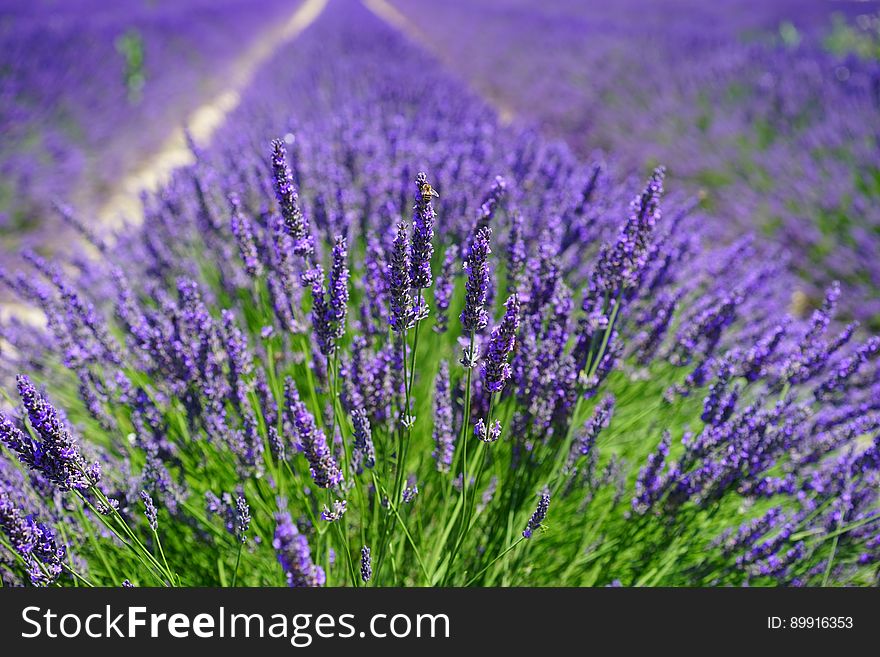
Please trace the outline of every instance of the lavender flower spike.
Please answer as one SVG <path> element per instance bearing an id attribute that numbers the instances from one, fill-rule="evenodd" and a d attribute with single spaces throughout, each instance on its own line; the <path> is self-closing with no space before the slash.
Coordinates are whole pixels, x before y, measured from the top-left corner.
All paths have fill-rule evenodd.
<path id="1" fill-rule="evenodd" d="M 352 414 L 352 420 L 354 428 L 354 449 L 358 455 L 359 461 L 365 468 L 373 468 L 375 464 L 375 450 L 372 437 L 371 427 L 366 409 L 357 409 Z"/>
<path id="2" fill-rule="evenodd" d="M 79 453 L 78 446 L 69 431 L 64 425 L 58 413 L 37 391 L 27 376 L 20 374 L 17 378 L 18 390 L 32 427 L 42 442 L 36 445 L 29 439 L 21 439 L 15 432 L 9 433 L 8 422 L 4 422 L 0 434 L 9 448 L 18 453 L 20 460 L 31 468 L 39 471 L 48 479 L 62 490 L 86 490 L 97 482 L 99 471 L 97 464 L 89 466 Z"/>
<path id="3" fill-rule="evenodd" d="M 347 264 L 347 245 L 344 236 L 338 236 L 332 251 L 333 263 L 326 293 L 324 289 L 324 277 L 323 270 L 319 265 L 302 276 L 304 283 L 311 285 L 313 305 L 311 314 L 319 348 L 322 354 L 329 358 L 337 351 L 339 341 L 345 334 L 347 313 L 349 272 Z"/>
<path id="4" fill-rule="evenodd" d="M 491 251 L 490 246 L 491 228 L 485 227 L 478 231 L 472 243 L 464 266 L 467 274 L 465 305 L 460 317 L 464 332 L 472 334 L 482 330 L 488 323 L 488 314 L 485 307 L 490 281 L 489 269 L 487 259 Z"/>
<path id="5" fill-rule="evenodd" d="M 541 492 L 539 501 L 535 511 L 529 520 L 526 528 L 522 534 L 525 539 L 531 539 L 534 530 L 542 526 L 543 521 L 546 517 L 549 508 L 550 500 L 550 493 L 549 488 L 545 487 Z"/>
<path id="6" fill-rule="evenodd" d="M 505 304 L 506 311 L 500 324 L 492 330 L 486 357 L 483 366 L 483 374 L 486 379 L 487 388 L 489 392 L 500 392 L 511 375 L 511 370 L 508 359 L 513 351 L 516 343 L 516 336 L 519 326 L 519 320 L 520 308 L 517 295 L 510 296 Z"/>
<path id="7" fill-rule="evenodd" d="M 448 361 L 442 360 L 440 366 L 436 381 L 434 400 L 434 418 L 433 437 L 435 445 L 432 455 L 436 462 L 436 469 L 442 473 L 448 473 L 451 468 L 455 447 L 455 433 L 453 427 L 453 416 L 450 379 Z"/>
<path id="8" fill-rule="evenodd" d="M 231 231 L 236 241 L 242 261 L 248 274 L 253 278 L 257 278 L 263 274 L 263 268 L 254 239 L 253 227 L 249 219 L 243 215 L 238 194 L 229 194 L 229 199 L 231 207 Z"/>
<path id="9" fill-rule="evenodd" d="M 291 394 L 291 406 L 290 410 L 300 443 L 304 453 L 310 464 L 310 474 L 319 488 L 331 488 L 337 486 L 343 482 L 344 478 L 328 446 L 325 435 L 316 425 L 314 418 L 297 394 Z"/>
<path id="10" fill-rule="evenodd" d="M 140 495 L 145 507 L 145 515 L 151 530 L 155 533 L 158 529 L 157 510 L 151 497 L 147 491 L 141 491 Z"/>
<path id="11" fill-rule="evenodd" d="M 287 579 L 287 586 L 292 587 L 320 587 L 326 583 L 326 577 L 323 569 L 312 561 L 310 550 L 306 537 L 299 532 L 291 519 L 289 513 L 284 512 L 276 515 L 276 528 L 273 540 L 273 547 Z"/>
<path id="12" fill-rule="evenodd" d="M 632 504 L 634 511 L 640 514 L 646 513 L 660 497 L 663 491 L 664 479 L 662 471 L 669 453 L 671 441 L 671 433 L 665 431 L 655 453 L 649 455 L 645 464 L 639 472 L 635 487 L 635 495 L 632 500 Z"/>
<path id="13" fill-rule="evenodd" d="M 271 159 L 273 174 L 273 180 L 276 197 L 279 204 L 285 227 L 294 242 L 294 252 L 298 255 L 308 258 L 314 253 L 314 246 L 313 239 L 309 231 L 308 221 L 299 206 L 297 193 L 294 189 L 292 173 L 288 165 L 284 142 L 277 139 L 272 141 L 272 154 Z"/>
<path id="14" fill-rule="evenodd" d="M 402 221 L 397 227 L 397 233 L 393 245 L 388 265 L 388 287 L 390 299 L 390 324 L 393 330 L 398 333 L 403 333 L 414 326 L 416 318 L 411 295 L 410 261 L 406 246 L 408 225 Z"/>
<path id="15" fill-rule="evenodd" d="M 53 533 L 45 524 L 35 522 L 31 516 L 25 516 L 14 504 L 6 490 L 0 490 L 0 533 L 4 534 L 12 549 L 25 561 L 28 574 L 33 585 L 38 586 L 47 586 L 55 582 L 62 572 L 62 562 L 66 553 L 65 547 L 56 543 Z"/>
<path id="16" fill-rule="evenodd" d="M 361 550 L 361 568 L 360 572 L 362 581 L 366 583 L 372 578 L 372 570 L 371 553 L 370 548 L 365 545 Z"/>
<path id="17" fill-rule="evenodd" d="M 325 505 L 320 515 L 321 519 L 327 522 L 335 522 L 342 518 L 347 509 L 347 502 L 344 500 L 335 500 L 332 505 L 332 510 Z"/>
<path id="18" fill-rule="evenodd" d="M 507 193 L 507 184 L 504 178 L 500 176 L 496 176 L 490 189 L 482 203 L 479 210 L 478 223 L 480 227 L 488 226 L 494 217 L 498 207 L 503 201 Z"/>
<path id="19" fill-rule="evenodd" d="M 246 534 L 250 526 L 251 521 L 250 508 L 244 496 L 238 495 L 236 499 L 236 510 L 235 533 L 236 537 L 242 544 L 248 540 Z"/>
<path id="20" fill-rule="evenodd" d="M 412 288 L 421 289 L 430 287 L 432 282 L 431 261 L 434 250 L 433 243 L 435 215 L 431 200 L 433 196 L 437 195 L 427 180 L 427 175 L 422 171 L 416 178 L 417 191 L 413 211 L 413 230 L 410 246 L 410 274 Z"/>
<path id="21" fill-rule="evenodd" d="M 494 443 L 500 438 L 502 429 L 500 420 L 494 420 L 487 429 L 484 419 L 480 418 L 475 422 L 474 433 L 476 438 L 485 443 Z"/>

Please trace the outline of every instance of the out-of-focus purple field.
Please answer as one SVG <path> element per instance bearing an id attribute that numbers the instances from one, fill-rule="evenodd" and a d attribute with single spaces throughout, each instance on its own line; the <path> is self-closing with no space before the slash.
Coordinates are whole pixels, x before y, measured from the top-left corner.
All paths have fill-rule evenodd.
<path id="1" fill-rule="evenodd" d="M 810 297 L 815 298 L 832 279 L 856 290 L 848 309 L 861 319 L 871 321 L 880 311 L 880 267 L 876 264 L 880 235 L 878 131 L 880 127 L 880 71 L 877 54 L 877 3 L 861 2 L 731 0 L 723 2 L 625 0 L 621 2 L 450 0 L 440 11 L 427 0 L 398 0 L 395 4 L 422 30 L 427 43 L 483 94 L 545 132 L 563 137 L 581 156 L 590 157 L 596 149 L 627 170 L 643 171 L 663 162 L 671 174 L 705 196 L 704 205 L 720 217 L 718 229 L 730 236 L 757 230 L 789 247 L 793 268 L 802 273 Z"/>
<path id="2" fill-rule="evenodd" d="M 0 70 L 0 131 L 3 139 L 0 151 L 0 234 L 14 244 L 19 230 L 47 221 L 52 202 L 65 202 L 95 211 L 123 176 L 151 155 L 175 126 L 180 124 L 198 104 L 218 91 L 238 55 L 266 30 L 292 13 L 298 3 L 285 0 L 262 1 L 258 12 L 249 0 L 128 0 L 120 1 L 94 0 L 3 0 L 0 4 L 0 41 L 4 49 Z"/>
<path id="3" fill-rule="evenodd" d="M 880 19 L 877 3 L 811 2 L 424 0 L 119 1 L 2 3 L 0 85 L 0 240 L 0 582 L 4 585 L 203 586 L 877 586 L 880 556 L 880 265 Z"/>

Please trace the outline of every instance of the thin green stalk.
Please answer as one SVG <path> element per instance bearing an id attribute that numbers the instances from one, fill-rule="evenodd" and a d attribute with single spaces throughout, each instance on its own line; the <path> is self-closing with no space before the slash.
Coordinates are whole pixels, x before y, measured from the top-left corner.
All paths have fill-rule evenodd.
<path id="1" fill-rule="evenodd" d="M 397 458 L 398 464 L 395 481 L 394 496 L 394 502 L 399 501 L 402 492 L 404 473 L 404 469 L 403 458 L 405 435 L 408 431 L 408 427 L 410 423 L 409 416 L 411 406 L 410 393 L 407 383 L 407 361 L 406 357 L 407 345 L 407 331 L 404 331 L 402 343 L 403 347 L 403 356 L 402 360 L 404 372 L 404 383 L 405 403 L 403 411 L 401 415 L 404 425 L 398 432 L 398 445 Z"/>
<path id="2" fill-rule="evenodd" d="M 418 548 L 399 512 L 398 508 L 394 504 L 389 504 L 413 550 L 417 561 L 427 582 L 431 583 L 431 578 L 425 566 Z M 373 477 L 374 485 L 378 492 L 380 485 L 374 474 Z"/>
<path id="3" fill-rule="evenodd" d="M 78 573 L 67 564 L 62 562 L 62 567 L 70 573 L 75 579 L 89 587 L 94 589 L 94 585 L 87 579 Z"/>
<path id="4" fill-rule="evenodd" d="M 85 503 L 101 522 L 138 560 L 163 586 L 167 586 L 161 567 L 157 570 L 155 565 L 148 560 L 145 561 L 142 556 L 128 540 L 123 537 L 98 511 L 92 504 L 83 498 Z"/>
<path id="5" fill-rule="evenodd" d="M 166 570 L 170 575 L 172 572 L 170 568 L 166 557 L 157 531 L 153 531 L 153 535 L 158 549 Z"/>
<path id="6" fill-rule="evenodd" d="M 234 588 L 236 587 L 237 577 L 237 573 L 239 568 L 243 546 L 244 545 L 243 541 L 239 540 L 238 543 L 238 547 L 235 565 L 234 568 L 231 587 Z"/>
<path id="7" fill-rule="evenodd" d="M 479 577 L 498 561 L 504 557 L 526 539 L 522 537 L 519 539 L 498 555 L 476 574 L 471 579 L 466 582 L 464 586 L 467 587 L 474 583 Z"/>
<path id="8" fill-rule="evenodd" d="M 487 449 L 486 444 L 482 442 L 478 445 L 476 459 L 478 464 L 473 489 L 473 494 L 467 512 L 467 518 L 463 535 L 460 541 L 464 541 L 471 529 L 476 507 L 476 500 L 485 466 L 487 458 Z M 488 433 L 492 420 L 494 400 L 495 395 L 490 393 L 489 404 L 485 425 Z"/>
<path id="9" fill-rule="evenodd" d="M 839 535 L 834 537 L 831 548 L 831 553 L 823 576 L 822 585 L 823 588 L 828 586 L 828 584 L 832 570 L 833 562 L 835 557 L 839 540 Z"/>
<path id="10" fill-rule="evenodd" d="M 460 523 L 460 528 L 449 562 L 444 582 L 448 580 L 454 562 L 462 541 L 466 525 L 467 494 L 468 482 L 467 467 L 468 463 L 467 456 L 467 436 L 470 420 L 471 394 L 473 367 L 467 367 L 464 407 L 464 412 L 462 420 L 462 429 L 460 437 L 462 460 L 462 478 L 461 495 L 462 517 Z M 471 332 L 468 351 L 468 358 L 472 357 L 475 341 L 475 334 Z"/>

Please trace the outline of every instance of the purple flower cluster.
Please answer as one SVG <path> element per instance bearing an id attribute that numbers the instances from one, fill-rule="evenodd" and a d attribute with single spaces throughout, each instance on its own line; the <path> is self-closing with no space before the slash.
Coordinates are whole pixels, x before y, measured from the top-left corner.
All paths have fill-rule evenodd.
<path id="1" fill-rule="evenodd" d="M 389 293 L 390 307 L 390 324 L 393 330 L 399 333 L 407 331 L 414 326 L 417 318 L 411 295 L 412 282 L 411 275 L 411 263 L 410 256 L 407 250 L 407 236 L 408 226 L 402 222 L 397 225 L 397 230 L 389 259 L 387 271 L 387 285 Z"/>
<path id="2" fill-rule="evenodd" d="M 488 312 L 485 307 L 488 295 L 490 283 L 490 275 L 488 261 L 488 256 L 491 252 L 490 247 L 491 228 L 485 227 L 478 230 L 471 243 L 464 266 L 467 274 L 465 304 L 460 316 L 463 331 L 467 334 L 473 335 L 486 327 L 489 320 Z M 471 368 L 475 367 L 478 360 L 478 353 L 467 347 L 462 362 L 466 367 Z"/>
<path id="3" fill-rule="evenodd" d="M 152 531 L 155 532 L 158 530 L 158 521 L 157 517 L 158 513 L 152 498 L 149 493 L 145 491 L 141 491 L 140 496 L 145 508 L 144 511 L 145 516 Z"/>
<path id="4" fill-rule="evenodd" d="M 19 375 L 17 379 L 18 391 L 30 425 L 39 440 L 35 440 L 21 431 L 8 417 L 0 416 L 0 440 L 27 466 L 37 471 L 62 490 L 87 490 L 96 484 L 101 476 L 98 464 L 88 464 L 80 454 L 78 445 L 58 412 L 36 389 L 26 375 Z"/>
<path id="5" fill-rule="evenodd" d="M 549 509 L 550 499 L 550 489 L 545 487 L 539 495 L 539 502 L 534 512 L 530 518 L 525 529 L 522 533 L 523 538 L 528 539 L 532 538 L 533 532 L 537 529 L 541 528 Z"/>
<path id="6" fill-rule="evenodd" d="M 516 336 L 519 326 L 520 306 L 516 295 L 512 295 L 505 303 L 506 310 L 501 323 L 492 330 L 483 366 L 483 375 L 486 380 L 486 384 L 488 392 L 500 392 L 511 375 L 511 371 L 508 359 L 516 346 Z"/>
<path id="7" fill-rule="evenodd" d="M 205 508 L 208 517 L 219 516 L 224 520 L 225 527 L 228 533 L 235 537 L 238 542 L 245 543 L 247 539 L 246 535 L 251 523 L 250 507 L 240 490 L 235 496 L 225 491 L 219 498 L 210 490 L 205 493 Z"/>
<path id="8" fill-rule="evenodd" d="M 450 376 L 448 362 L 443 360 L 440 364 L 435 386 L 433 416 L 433 436 L 434 448 L 432 455 L 435 460 L 437 470 L 442 473 L 448 473 L 452 465 L 455 448 L 455 432 L 453 426 L 453 415 Z"/>
<path id="9" fill-rule="evenodd" d="M 320 587 L 326 583 L 326 576 L 324 570 L 313 562 L 307 538 L 301 533 L 293 523 L 288 512 L 281 512 L 276 515 L 276 526 L 272 544 L 285 575 L 288 587 Z"/>
<path id="10" fill-rule="evenodd" d="M 371 552 L 369 546 L 363 546 L 361 549 L 361 560 L 360 573 L 362 581 L 365 583 L 369 582 L 372 577 L 372 567 Z"/>
<path id="11" fill-rule="evenodd" d="M 429 183 L 426 174 L 422 172 L 417 175 L 416 182 L 417 191 L 412 224 L 413 229 L 410 247 L 410 278 L 412 287 L 420 290 L 431 286 L 432 281 L 431 262 L 434 250 L 433 244 L 435 215 L 432 202 L 432 195 L 436 195 Z"/>
<path id="12" fill-rule="evenodd" d="M 283 141 L 275 139 L 272 143 L 271 161 L 275 194 L 287 233 L 293 241 L 293 249 L 294 253 L 305 258 L 310 258 L 314 251 L 314 241 L 311 235 L 308 221 L 300 207 L 297 193 L 294 188 L 292 172 L 288 163 L 286 149 Z"/>
<path id="13" fill-rule="evenodd" d="M 290 382 L 286 388 L 288 392 L 289 399 L 288 404 L 293 426 L 299 443 L 309 463 L 311 475 L 316 485 L 320 488 L 334 488 L 343 483 L 344 476 L 328 446 L 326 437 L 323 431 L 317 427 L 314 417 L 303 402 L 301 401 L 294 385 Z"/>
<path id="14" fill-rule="evenodd" d="M 491 422 L 487 428 L 485 421 L 481 417 L 475 422 L 474 429 L 474 436 L 479 440 L 485 443 L 493 443 L 499 440 L 501 436 L 502 428 L 500 420 L 495 420 Z"/>
<path id="15" fill-rule="evenodd" d="M 193 146 L 195 160 L 143 199 L 143 222 L 106 237 L 79 230 L 98 249 L 51 261 L 28 250 L 18 269 L 0 271 L 2 285 L 45 316 L 45 327 L 0 317 L 3 377 L 27 370 L 53 381 L 52 400 L 63 401 L 67 416 L 22 376 L 18 380 L 22 407 L 0 415 L 1 442 L 26 468 L 0 458 L 4 532 L 15 551 L 0 555 L 0 581 L 20 584 L 30 575 L 6 567 L 15 554 L 44 555 L 29 562 L 57 578 L 62 558 L 50 530 L 28 519 L 32 513 L 58 529 L 76 557 L 93 558 L 84 522 L 113 508 L 153 549 L 159 509 L 171 569 L 199 542 L 189 574 L 210 584 L 229 541 L 211 541 L 201 512 L 186 501 L 204 496 L 208 513 L 238 541 L 272 526 L 265 501 L 281 496 L 272 544 L 290 586 L 360 583 L 351 545 L 374 544 L 377 560 L 363 546 L 360 579 L 380 584 L 421 582 L 413 550 L 433 541 L 451 541 L 444 584 L 502 581 L 493 548 L 509 544 L 509 518 L 531 515 L 522 534 L 527 540 L 544 527 L 552 493 L 563 528 L 527 548 L 537 567 L 510 571 L 513 583 L 547 583 L 560 569 L 538 567 L 559 558 L 577 583 L 636 582 L 635 570 L 678 583 L 865 583 L 873 574 L 857 564 L 879 560 L 875 521 L 880 480 L 878 341 L 848 318 L 850 285 L 830 287 L 825 299 L 789 272 L 791 261 L 767 238 L 729 239 L 717 184 L 700 197 L 680 175 L 691 159 L 670 160 L 670 180 L 659 166 L 633 200 L 639 179 L 611 158 L 581 155 L 519 122 L 505 123 L 429 58 L 359 7 L 330 3 L 314 27 L 268 62 L 209 147 Z M 72 558 L 64 566 L 114 585 L 126 574 L 143 584 L 149 573 L 111 573 L 97 560 L 83 566 Z M 265 551 L 254 534 L 245 558 L 253 583 L 272 572 L 257 565 Z M 568 539 L 586 528 L 620 546 L 611 552 Z M 672 568 L 659 568 L 672 533 L 689 543 Z M 461 534 L 442 525 L 462 499 Z M 650 77 L 641 93 L 668 99 Z M 442 222 L 435 214 L 434 182 L 442 191 Z M 411 433 L 410 413 L 433 415 Z M 546 481 L 536 508 L 527 508 L 532 492 Z M 431 302 L 434 333 L 421 332 Z M 728 65 L 752 70 L 756 63 L 736 57 Z M 579 569 L 585 548 L 598 567 Z M 462 347 L 464 370 L 449 367 Z"/>
<path id="16" fill-rule="evenodd" d="M 346 239 L 341 236 L 336 238 L 332 251 L 332 266 L 328 282 L 328 290 L 324 290 L 324 272 L 320 265 L 304 274 L 303 283 L 310 286 L 312 295 L 312 321 L 320 352 L 329 359 L 338 350 L 338 343 L 345 333 L 349 296 L 349 271 L 347 263 L 348 256 Z"/>
<path id="17" fill-rule="evenodd" d="M 0 530 L 17 555 L 25 562 L 31 583 L 36 586 L 47 586 L 54 583 L 62 573 L 62 566 L 66 553 L 65 547 L 57 543 L 53 532 L 47 525 L 35 521 L 31 515 L 25 516 L 14 504 L 6 491 L 0 489 Z"/>

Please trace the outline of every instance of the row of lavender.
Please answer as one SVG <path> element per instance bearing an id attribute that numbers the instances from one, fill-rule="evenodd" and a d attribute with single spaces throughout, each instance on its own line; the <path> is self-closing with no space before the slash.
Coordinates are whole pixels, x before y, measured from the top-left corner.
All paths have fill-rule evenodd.
<path id="1" fill-rule="evenodd" d="M 880 63 L 875 54 L 880 37 L 878 2 L 741 2 L 705 3 L 688 0 L 659 3 L 638 0 L 610 3 L 587 3 L 558 0 L 540 3 L 488 0 L 446 2 L 441 11 L 425 0 L 395 0 L 394 4 L 423 29 L 426 40 L 485 93 L 550 132 L 564 137 L 583 156 L 598 148 L 612 154 L 620 165 L 637 169 L 649 162 L 668 162 L 671 175 L 704 194 L 704 204 L 725 219 L 718 227 L 728 235 L 763 229 L 791 250 L 795 270 L 803 274 L 794 307 L 808 309 L 821 299 L 821 290 L 832 280 L 840 280 L 848 293 L 847 311 L 876 327 L 880 313 L 880 271 L 873 256 L 880 248 L 880 157 L 877 127 L 880 123 Z M 840 16 L 832 29 L 831 12 Z M 420 19 L 430 12 L 430 25 Z"/>
<path id="2" fill-rule="evenodd" d="M 253 11 L 253 4 L 242 0 L 176 2 L 137 0 L 118 2 L 88 0 L 19 2 L 6 0 L 0 6 L 0 39 L 4 52 L 0 76 L 0 126 L 4 139 L 0 155 L 0 232 L 9 239 L 24 225 L 57 224 L 48 211 L 53 200 L 74 201 L 93 209 L 98 200 L 145 156 L 154 153 L 166 138 L 169 127 L 177 124 L 216 87 L 241 51 L 249 47 L 258 34 L 280 20 L 286 20 L 297 6 L 296 0 L 277 0 L 261 3 L 260 12 Z"/>
<path id="3" fill-rule="evenodd" d="M 146 203 L 144 222 L 112 237 L 88 235 L 100 258 L 81 256 L 66 269 L 26 252 L 21 272 L 4 271 L 3 282 L 47 315 L 46 331 L 13 320 L 4 327 L 3 372 L 18 376 L 18 398 L 0 422 L 0 543 L 4 583 L 69 584 L 507 585 L 532 584 L 654 585 L 874 583 L 880 550 L 877 340 L 834 321 L 839 288 L 831 286 L 824 305 L 804 321 L 785 313 L 792 282 L 778 253 L 751 238 L 711 248 L 712 221 L 693 199 L 667 190 L 662 167 L 645 183 L 575 156 L 568 148 L 529 131 L 501 126 L 493 112 L 422 53 L 355 3 L 333 2 L 314 26 L 269 64 L 210 148 Z"/>

